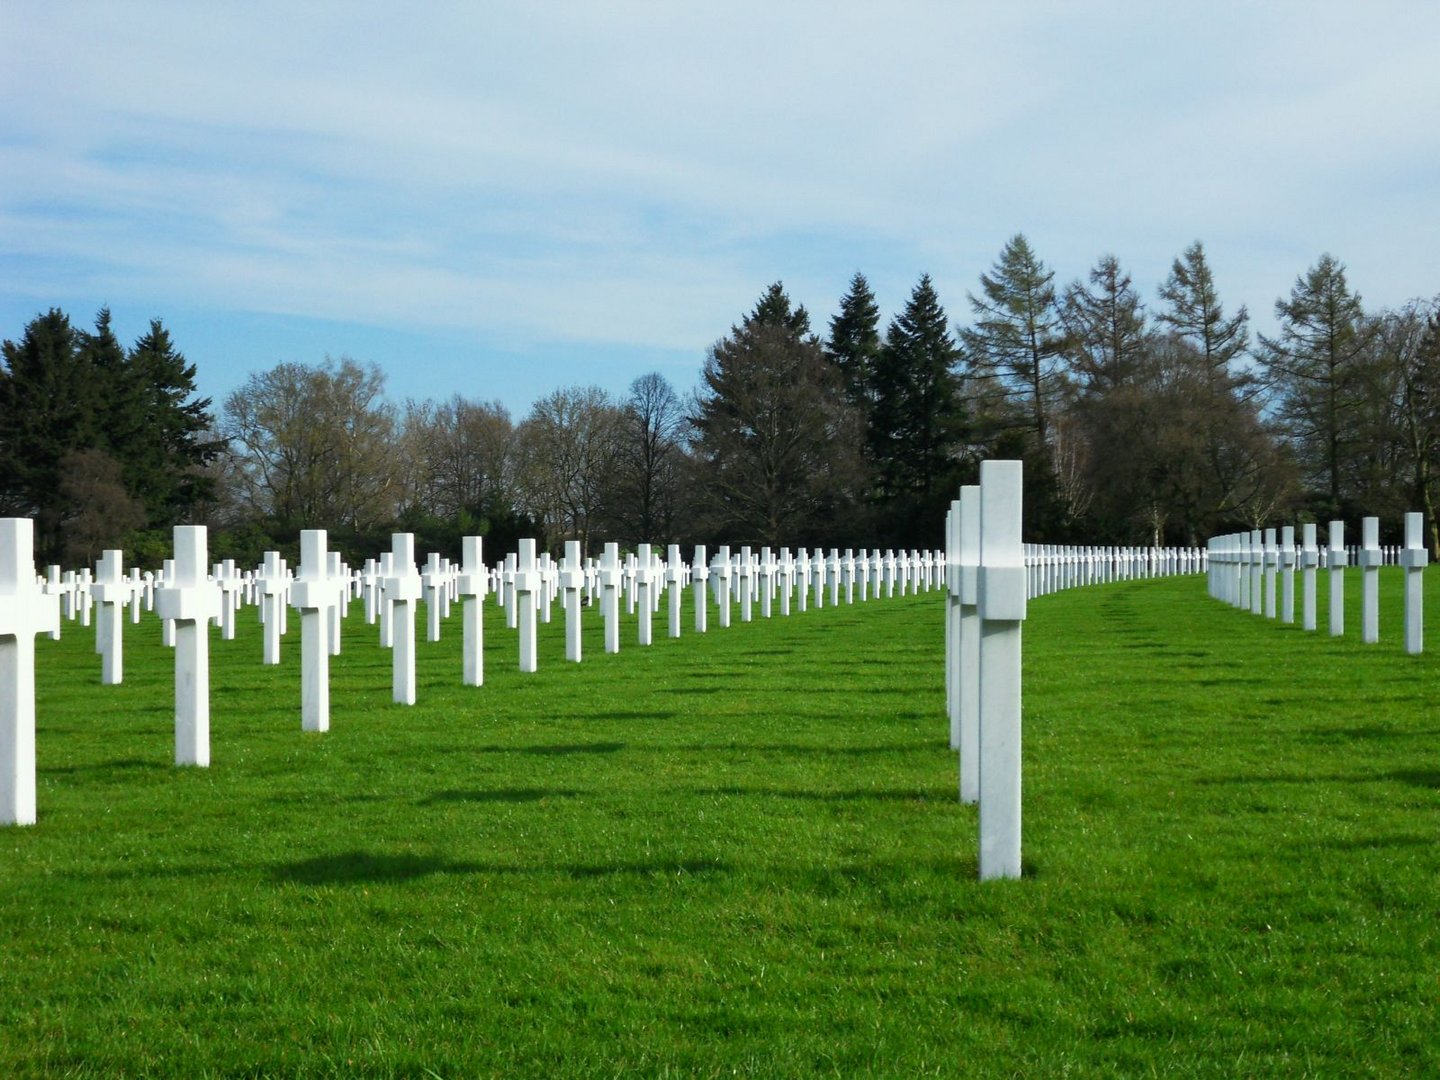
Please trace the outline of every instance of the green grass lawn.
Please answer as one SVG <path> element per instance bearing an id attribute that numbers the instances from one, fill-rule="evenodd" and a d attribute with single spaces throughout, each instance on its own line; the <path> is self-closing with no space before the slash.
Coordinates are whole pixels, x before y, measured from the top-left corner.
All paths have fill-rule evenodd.
<path id="1" fill-rule="evenodd" d="M 1431 572 L 1432 653 L 1410 658 L 1400 649 L 1399 571 L 1386 571 L 1381 645 L 1358 643 L 1359 574 L 1349 573 L 1350 638 L 1335 640 L 1316 636 L 1210 601 L 1199 577 L 1095 586 L 1033 601 L 1025 632 L 1025 879 L 977 883 L 975 809 L 959 805 L 944 713 L 941 592 L 759 621 L 684 637 L 639 650 L 628 622 L 620 656 L 603 655 L 598 616 L 588 611 L 585 664 L 565 664 L 561 617 L 542 629 L 539 674 L 518 674 L 514 634 L 487 602 L 486 686 L 461 687 L 458 607 L 438 645 L 419 642 L 418 706 L 391 704 L 389 659 L 356 604 L 332 670 L 332 731 L 300 732 L 298 618 L 292 617 L 281 668 L 264 668 L 253 608 L 242 612 L 237 641 L 212 640 L 212 768 L 173 768 L 173 661 L 152 618 L 126 630 L 126 684 L 101 688 L 92 632 L 67 622 L 61 643 L 38 642 L 39 825 L 0 831 L 0 1076 L 1112 1076 L 1440 1076 L 1440 715 L 1440 575 Z"/>

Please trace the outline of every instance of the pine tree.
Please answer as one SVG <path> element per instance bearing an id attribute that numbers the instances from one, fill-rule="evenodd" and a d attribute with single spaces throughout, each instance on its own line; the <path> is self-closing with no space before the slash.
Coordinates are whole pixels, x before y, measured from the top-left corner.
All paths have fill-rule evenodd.
<path id="1" fill-rule="evenodd" d="M 1169 306 L 1157 313 L 1157 319 L 1189 343 L 1202 362 L 1210 381 L 1244 380 L 1242 374 L 1234 370 L 1235 362 L 1244 357 L 1248 344 L 1248 312 L 1243 304 L 1233 317 L 1226 319 L 1202 244 L 1197 240 L 1173 263 L 1170 275 L 1160 287 L 1159 295 Z"/>
<path id="2" fill-rule="evenodd" d="M 862 423 L 845 400 L 838 374 L 808 331 L 808 316 L 792 310 L 778 283 L 770 288 L 748 318 L 712 347 L 704 365 L 694 424 L 697 507 L 705 534 L 772 546 L 834 542 L 843 528 L 851 526 L 863 474 L 858 455 Z"/>
<path id="3" fill-rule="evenodd" d="M 1102 394 L 1133 379 L 1145 350 L 1145 316 L 1142 302 L 1133 288 L 1130 276 L 1122 271 L 1115 255 L 1104 255 L 1089 273 L 1089 289 L 1076 281 L 1066 290 L 1063 308 L 1071 366 L 1083 391 L 1090 394 Z"/>
<path id="4" fill-rule="evenodd" d="M 29 322 L 20 340 L 3 342 L 4 376 L 0 380 L 0 513 L 36 518 L 36 555 L 42 562 L 60 558 L 60 532 L 64 511 L 61 483 L 63 476 L 62 462 L 70 451 L 95 447 L 99 441 L 94 408 L 95 382 L 70 319 L 57 308 Z"/>
<path id="5" fill-rule="evenodd" d="M 1344 266 L 1327 253 L 1293 284 L 1289 300 L 1278 299 L 1274 308 L 1281 332 L 1275 339 L 1260 335 L 1261 359 L 1278 394 L 1278 409 L 1291 442 L 1314 490 L 1324 496 L 1317 510 L 1338 514 L 1344 511 L 1342 473 L 1346 457 L 1359 451 L 1355 421 L 1365 395 L 1363 367 L 1373 330 L 1365 320 L 1360 296 L 1349 291 Z"/>
<path id="6" fill-rule="evenodd" d="M 196 397 L 196 368 L 176 349 L 160 320 L 156 318 L 130 349 L 126 364 L 127 395 L 140 419 L 140 429 L 132 434 L 128 452 L 122 456 L 128 488 L 144 499 L 151 527 L 172 525 L 193 514 L 196 506 L 213 497 L 213 481 L 204 470 L 222 451 L 223 441 L 213 434 L 215 419 L 210 411 L 211 399 Z"/>
<path id="7" fill-rule="evenodd" d="M 880 312 L 873 293 L 864 275 L 858 272 L 851 279 L 848 291 L 841 299 L 838 313 L 830 321 L 830 334 L 826 349 L 827 356 L 840 372 L 844 381 L 847 397 L 852 404 L 868 413 L 873 396 L 872 379 L 881 348 L 879 326 Z"/>
<path id="8" fill-rule="evenodd" d="M 884 344 L 875 360 L 871 378 L 872 408 L 868 442 L 876 468 L 882 517 L 891 532 L 885 539 L 906 544 L 930 532 L 944 517 L 944 507 L 952 497 L 967 435 L 965 413 L 954 368 L 959 356 L 942 306 L 927 273 L 917 283 L 902 313 L 889 323 Z"/>
<path id="9" fill-rule="evenodd" d="M 977 322 L 961 333 L 971 378 L 989 385 L 981 394 L 1001 425 L 1008 423 L 1028 430 L 1031 451 L 1045 452 L 1048 444 L 1051 411 L 1063 386 L 1062 358 L 1065 345 L 1064 327 L 1058 309 L 1052 273 L 1034 253 L 1023 234 L 1017 234 L 1005 245 L 990 274 L 981 274 L 982 297 L 969 296 Z"/>
<path id="10" fill-rule="evenodd" d="M 801 339 L 810 335 L 810 322 L 808 313 L 803 305 L 793 309 L 782 282 L 776 280 L 762 295 L 746 321 L 758 325 L 766 325 L 782 327 Z"/>

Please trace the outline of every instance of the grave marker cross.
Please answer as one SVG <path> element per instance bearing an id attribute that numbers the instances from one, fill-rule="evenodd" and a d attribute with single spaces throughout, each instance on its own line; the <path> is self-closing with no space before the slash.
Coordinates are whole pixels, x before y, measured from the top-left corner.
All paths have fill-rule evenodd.
<path id="1" fill-rule="evenodd" d="M 470 686 L 483 686 L 483 609 L 488 581 L 488 571 L 483 560 L 483 539 L 478 536 L 465 536 L 462 541 L 462 571 L 457 580 L 457 593 L 463 600 L 462 650 L 463 654 L 463 684 Z"/>
<path id="2" fill-rule="evenodd" d="M 290 588 L 291 603 L 301 615 L 302 653 L 302 730 L 316 732 L 329 731 L 329 663 L 332 616 L 342 601 L 342 583 L 330 574 L 326 530 L 302 530 L 300 535 L 301 559 L 298 575 Z"/>
<path id="3" fill-rule="evenodd" d="M 220 611 L 220 594 L 215 584 L 206 578 L 207 535 L 205 526 L 174 526 L 174 576 L 157 593 L 157 609 L 161 618 L 173 621 L 176 652 L 175 681 L 175 764 L 208 767 L 210 759 L 209 730 L 209 622 Z"/>
<path id="4" fill-rule="evenodd" d="M 59 625 L 59 595 L 45 592 L 36 584 L 33 557 L 33 522 L 27 518 L 0 518 L 0 825 L 28 825 L 36 823 L 35 680 L 35 635 L 53 632 Z"/>

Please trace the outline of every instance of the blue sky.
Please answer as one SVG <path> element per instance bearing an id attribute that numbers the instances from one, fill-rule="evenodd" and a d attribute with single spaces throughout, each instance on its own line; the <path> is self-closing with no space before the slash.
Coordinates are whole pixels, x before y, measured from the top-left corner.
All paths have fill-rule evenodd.
<path id="1" fill-rule="evenodd" d="M 866 273 L 888 320 L 927 271 L 953 320 L 969 320 L 967 300 L 1009 236 L 1022 230 L 1062 283 L 1083 276 L 1102 253 L 1114 252 L 1148 299 L 1186 245 L 1203 240 L 1228 309 L 1247 304 L 1259 329 L 1270 329 L 1273 303 L 1322 252 L 1333 252 L 1372 308 L 1440 291 L 1440 3 L 1354 2 L 680 3 L 182 3 L 0 1 L 0 337 L 16 338 L 33 315 L 56 305 L 85 325 L 106 305 L 127 342 L 160 316 L 218 403 L 250 374 L 283 362 L 348 356 L 382 366 L 391 398 L 499 398 L 518 416 L 557 386 L 594 383 L 621 394 L 635 376 L 658 370 L 684 392 L 695 386 L 706 349 L 778 278 L 823 328 L 854 271 Z"/>

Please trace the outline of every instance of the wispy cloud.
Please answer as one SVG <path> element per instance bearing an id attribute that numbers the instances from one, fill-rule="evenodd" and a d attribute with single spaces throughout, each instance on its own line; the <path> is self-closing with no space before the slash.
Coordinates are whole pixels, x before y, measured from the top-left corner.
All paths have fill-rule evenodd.
<path id="1" fill-rule="evenodd" d="M 1440 86 L 1430 62 L 1440 44 L 1440 8 L 1426 4 L 963 4 L 868 4 L 428 4 L 404 13 L 391 4 L 211 5 L 172 3 L 10 5 L 0 46 L 0 235 L 0 297 L 8 314 L 51 303 L 119 306 L 303 317 L 414 334 L 467 334 L 483 348 L 666 352 L 698 359 L 769 281 L 781 277 L 822 322 L 853 270 L 864 270 L 893 310 L 922 271 L 931 272 L 954 316 L 1008 235 L 1023 229 L 1062 278 L 1081 276 L 1101 252 L 1115 251 L 1150 289 L 1190 239 L 1206 239 L 1231 302 L 1263 311 L 1323 249 L 1351 263 L 1353 283 L 1376 303 L 1436 291 L 1434 177 L 1440 174 Z M 534 371 L 536 394 L 585 370 Z"/>

